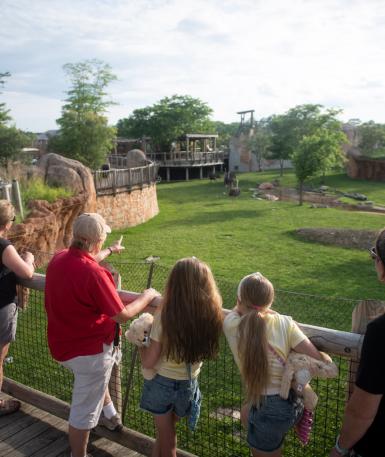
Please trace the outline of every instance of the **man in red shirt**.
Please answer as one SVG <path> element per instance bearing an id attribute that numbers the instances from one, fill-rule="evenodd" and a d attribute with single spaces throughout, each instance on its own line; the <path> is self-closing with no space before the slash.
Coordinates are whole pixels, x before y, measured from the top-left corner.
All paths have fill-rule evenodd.
<path id="1" fill-rule="evenodd" d="M 116 291 L 112 275 L 98 263 L 114 252 L 120 252 L 124 247 L 117 242 L 107 249 L 101 249 L 106 237 L 111 230 L 102 217 L 95 213 L 84 213 L 75 220 L 73 227 L 73 239 L 70 248 L 56 254 L 48 265 L 46 277 L 45 296 L 45 304 L 48 320 L 48 343 L 52 356 L 61 364 L 72 371 L 74 375 L 74 383 L 69 421 L 69 440 L 73 457 L 85 457 L 90 430 L 98 424 L 101 413 L 121 428 L 121 422 L 112 402 L 108 390 L 108 385 L 113 365 L 117 361 L 113 345 L 116 323 L 124 323 L 145 308 L 159 294 L 153 289 L 147 289 L 141 295 L 135 296 L 127 306 L 122 302 Z"/>

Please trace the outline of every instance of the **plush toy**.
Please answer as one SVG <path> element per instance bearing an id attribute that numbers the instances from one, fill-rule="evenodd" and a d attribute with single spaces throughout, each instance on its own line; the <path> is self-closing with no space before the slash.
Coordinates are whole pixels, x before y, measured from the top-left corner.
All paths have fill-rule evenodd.
<path id="1" fill-rule="evenodd" d="M 149 313 L 143 313 L 136 319 L 132 321 L 128 329 L 125 333 L 125 336 L 128 341 L 134 344 L 139 347 L 147 347 L 149 344 L 149 336 L 151 328 L 153 321 L 153 316 Z M 148 369 L 142 367 L 142 373 L 144 378 L 149 380 L 153 378 L 156 373 L 156 369 Z"/>
<path id="2" fill-rule="evenodd" d="M 291 387 L 298 395 L 303 398 L 304 406 L 304 412 L 302 418 L 296 427 L 296 432 L 298 437 L 303 444 L 308 443 L 313 420 L 313 413 L 318 401 L 318 397 L 309 384 L 310 380 L 314 377 L 322 378 L 323 379 L 336 377 L 338 374 L 338 369 L 330 357 L 326 353 L 322 353 L 323 360 L 321 361 L 300 353 L 291 352 L 286 361 L 282 381 L 280 395 L 282 398 L 287 399 Z"/>

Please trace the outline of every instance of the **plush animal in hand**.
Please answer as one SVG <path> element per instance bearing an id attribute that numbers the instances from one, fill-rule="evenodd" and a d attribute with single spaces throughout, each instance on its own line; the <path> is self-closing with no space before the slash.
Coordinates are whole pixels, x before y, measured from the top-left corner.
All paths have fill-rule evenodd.
<path id="1" fill-rule="evenodd" d="M 151 341 L 149 337 L 153 320 L 153 316 L 149 313 L 143 313 L 136 319 L 132 321 L 128 329 L 125 333 L 125 336 L 128 341 L 134 344 L 139 347 L 147 347 Z M 155 369 L 142 368 L 142 373 L 144 378 L 149 380 L 153 378 L 156 373 Z"/>
<path id="2" fill-rule="evenodd" d="M 282 381 L 280 395 L 283 398 L 287 399 L 289 392 L 291 386 L 297 394 L 303 398 L 304 405 L 304 409 L 302 417 L 295 427 L 296 434 L 301 443 L 305 445 L 308 443 L 313 421 L 313 413 L 318 401 L 318 397 L 309 384 L 311 378 L 318 377 L 323 379 L 336 377 L 338 373 L 337 367 L 332 360 L 326 353 L 322 353 L 323 361 L 318 360 L 306 355 L 294 352 L 291 352 L 286 361 Z"/>
<path id="3" fill-rule="evenodd" d="M 306 408 L 312 411 L 315 409 L 318 399 L 318 397 L 308 383 L 312 378 L 316 377 L 324 379 L 329 378 L 335 378 L 338 374 L 338 368 L 327 353 L 321 353 L 324 360 L 318 360 L 306 355 L 292 351 L 289 355 L 286 361 L 282 380 L 280 396 L 287 400 L 290 388 L 293 388 L 298 395 L 303 397 L 305 409 Z"/>

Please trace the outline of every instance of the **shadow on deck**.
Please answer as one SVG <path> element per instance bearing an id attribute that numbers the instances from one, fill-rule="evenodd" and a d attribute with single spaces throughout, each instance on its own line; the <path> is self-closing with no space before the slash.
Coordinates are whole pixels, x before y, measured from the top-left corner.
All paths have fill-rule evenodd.
<path id="1" fill-rule="evenodd" d="M 68 427 L 68 423 L 64 420 L 22 401 L 22 407 L 18 412 L 10 415 L 0 417 L 0 456 L 15 457 L 70 457 L 70 452 L 67 431 Z M 104 438 L 91 433 L 88 450 L 92 457 L 144 457 L 144 456 L 121 445 Z M 2 398 L 7 397 L 2 394 Z"/>

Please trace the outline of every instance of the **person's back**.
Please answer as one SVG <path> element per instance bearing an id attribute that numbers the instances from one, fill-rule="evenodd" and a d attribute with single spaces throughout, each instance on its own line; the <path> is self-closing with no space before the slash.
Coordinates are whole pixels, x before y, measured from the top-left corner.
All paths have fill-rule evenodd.
<path id="1" fill-rule="evenodd" d="M 193 404 L 199 408 L 200 394 L 197 378 L 203 360 L 215 357 L 219 348 L 219 341 L 222 325 L 222 302 L 211 271 L 206 264 L 193 257 L 179 260 L 173 268 L 168 278 L 161 308 L 156 314 L 150 336 L 150 347 L 140 349 L 143 368 L 157 368 L 157 373 L 153 379 L 145 380 L 140 405 L 142 409 L 154 415 L 157 432 L 157 438 L 153 455 L 176 455 L 176 438 L 175 423 L 182 417 L 191 416 Z"/>
<path id="2" fill-rule="evenodd" d="M 85 251 L 72 247 L 55 255 L 48 266 L 46 275 L 45 304 L 48 320 L 48 340 L 51 352 L 55 359 L 61 361 L 80 355 L 87 355 L 99 353 L 103 347 L 103 343 L 110 344 L 114 334 L 115 322 L 110 318 L 122 309 L 115 304 L 120 301 L 117 297 L 113 280 L 109 272 L 103 268 Z M 100 281 L 103 275 L 103 282 Z"/>
<path id="3" fill-rule="evenodd" d="M 282 444 L 286 434 L 299 418 L 303 411 L 303 406 L 297 399 L 290 395 L 288 399 L 284 399 L 279 396 L 285 361 L 291 349 L 307 354 L 318 359 L 322 359 L 321 355 L 299 328 L 290 316 L 284 316 L 270 309 L 274 299 L 274 288 L 270 281 L 258 272 L 245 276 L 239 284 L 237 295 L 237 305 L 226 317 L 224 323 L 224 332 L 239 368 L 246 392 L 246 401 L 241 411 L 241 418 L 243 425 L 248 429 L 247 440 L 254 457 L 264 456 L 268 454 L 272 457 L 280 457 Z"/>

